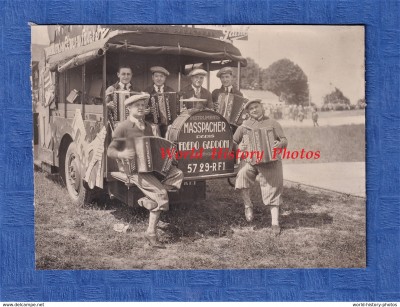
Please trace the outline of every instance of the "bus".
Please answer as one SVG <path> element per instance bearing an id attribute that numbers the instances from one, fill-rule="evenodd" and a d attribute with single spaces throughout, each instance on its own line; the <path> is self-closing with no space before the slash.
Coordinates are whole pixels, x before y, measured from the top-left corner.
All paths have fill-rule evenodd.
<path id="1" fill-rule="evenodd" d="M 204 29 L 184 26 L 120 25 L 56 25 L 46 26 L 51 44 L 44 49 L 43 61 L 35 64 L 35 69 L 39 71 L 38 93 L 34 110 L 34 164 L 43 170 L 52 173 L 57 173 L 62 177 L 72 201 L 80 206 L 89 203 L 97 196 L 105 193 L 130 206 L 134 206 L 141 193 L 139 189 L 129 182 L 129 177 L 118 169 L 116 162 L 107 157 L 107 148 L 112 139 L 106 103 L 106 88 L 117 81 L 117 71 L 120 63 L 129 63 L 133 71 L 133 82 L 135 87 L 143 89 L 152 84 L 150 66 L 164 66 L 170 73 L 166 83 L 179 93 L 182 88 L 190 83 L 187 74 L 191 69 L 199 67 L 207 71 L 208 75 L 205 87 L 210 89 L 210 72 L 226 66 L 236 67 L 240 77 L 240 68 L 246 66 L 246 60 L 221 29 Z M 181 110 L 178 108 L 178 117 L 172 125 L 176 131 L 174 141 L 178 148 L 188 149 L 189 144 L 195 144 L 194 148 L 204 147 L 204 153 L 201 158 L 178 160 L 178 166 L 183 172 L 185 177 L 181 190 L 170 195 L 171 202 L 206 199 L 206 181 L 221 178 L 231 178 L 236 175 L 234 161 L 223 161 L 211 152 L 217 148 L 232 149 L 233 144 L 231 127 L 218 112 L 207 110 L 189 115 L 179 114 Z M 189 126 L 206 127 L 205 123 L 213 123 L 219 127 L 224 127 L 215 132 L 199 129 L 185 129 Z"/>

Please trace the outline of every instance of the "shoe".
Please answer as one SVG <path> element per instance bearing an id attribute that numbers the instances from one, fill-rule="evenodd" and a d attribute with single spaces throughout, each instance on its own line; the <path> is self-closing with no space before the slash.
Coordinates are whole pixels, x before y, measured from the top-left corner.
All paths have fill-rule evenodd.
<path id="1" fill-rule="evenodd" d="M 145 197 L 138 199 L 138 204 L 142 207 L 143 207 L 150 211 L 158 207 L 157 203 L 153 201 L 146 197 Z"/>
<path id="2" fill-rule="evenodd" d="M 246 207 L 245 209 L 245 213 L 246 221 L 248 222 L 252 222 L 254 217 L 253 212 L 253 208 L 250 207 Z"/>
<path id="3" fill-rule="evenodd" d="M 279 236 L 281 232 L 281 227 L 277 225 L 272 225 L 271 230 L 272 228 L 272 232 L 275 236 Z"/>
<path id="4" fill-rule="evenodd" d="M 146 233 L 145 234 L 144 236 L 147 241 L 148 241 L 149 245 L 153 248 L 165 249 L 166 248 L 164 244 L 159 241 L 157 235 L 150 235 Z"/>
<path id="5" fill-rule="evenodd" d="M 161 229 L 165 229 L 169 227 L 170 224 L 166 222 L 164 222 L 160 220 L 157 224 L 157 228 Z"/>

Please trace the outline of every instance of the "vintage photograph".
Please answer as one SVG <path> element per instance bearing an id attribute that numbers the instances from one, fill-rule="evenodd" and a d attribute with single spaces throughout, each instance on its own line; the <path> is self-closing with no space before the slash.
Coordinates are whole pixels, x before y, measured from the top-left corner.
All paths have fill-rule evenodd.
<path id="1" fill-rule="evenodd" d="M 244 269 L 277 268 L 366 268 L 365 107 L 365 30 L 363 26 L 251 25 L 31 25 L 31 72 L 33 124 L 35 233 L 35 261 L 37 270 Z"/>

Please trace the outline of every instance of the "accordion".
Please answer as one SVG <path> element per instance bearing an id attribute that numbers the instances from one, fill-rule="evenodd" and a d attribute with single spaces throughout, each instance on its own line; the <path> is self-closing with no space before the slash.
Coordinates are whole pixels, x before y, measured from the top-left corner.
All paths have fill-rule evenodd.
<path id="1" fill-rule="evenodd" d="M 126 90 L 115 90 L 112 95 L 113 95 L 113 102 L 114 102 L 116 106 L 115 110 L 109 110 L 109 118 L 113 127 L 115 127 L 115 123 L 118 121 L 122 121 L 126 119 L 127 118 L 129 114 L 129 110 L 124 106 L 124 101 L 131 96 L 135 94 L 137 94 L 137 92 L 133 92 Z"/>
<path id="2" fill-rule="evenodd" d="M 244 110 L 244 105 L 249 100 L 241 96 L 229 93 L 221 93 L 218 97 L 218 99 L 216 108 L 217 112 L 221 114 L 230 124 L 237 126 L 241 125 L 243 121 L 243 117 L 245 113 Z"/>
<path id="3" fill-rule="evenodd" d="M 252 165 L 261 164 L 270 162 L 278 160 L 278 156 L 274 158 L 274 149 L 275 133 L 274 129 L 261 128 L 257 129 L 249 130 L 247 135 L 244 136 L 244 141 L 248 146 L 247 150 L 251 152 L 251 151 L 264 152 L 261 160 L 257 160 L 257 155 L 254 155 L 246 160 Z"/>
<path id="4" fill-rule="evenodd" d="M 133 175 L 139 173 L 145 173 L 154 172 L 163 177 L 165 177 L 170 169 L 174 159 L 175 145 L 171 142 L 165 139 L 154 136 L 145 136 L 132 140 L 124 139 L 125 143 L 125 149 L 133 149 L 136 154 L 134 159 L 117 159 L 118 167 L 124 171 L 128 178 Z M 168 151 L 172 154 L 170 158 L 168 155 Z M 166 155 L 163 158 L 162 152 Z"/>
<path id="5" fill-rule="evenodd" d="M 166 92 L 164 93 L 160 93 L 152 94 L 150 100 L 150 106 L 152 107 L 153 123 L 158 124 L 166 125 L 170 125 L 176 118 L 179 112 L 179 106 L 177 103 L 177 92 Z"/>

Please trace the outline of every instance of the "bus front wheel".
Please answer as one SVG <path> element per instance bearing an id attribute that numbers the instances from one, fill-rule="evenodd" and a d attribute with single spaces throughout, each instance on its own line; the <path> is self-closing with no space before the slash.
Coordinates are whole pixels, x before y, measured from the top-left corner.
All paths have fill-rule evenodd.
<path id="1" fill-rule="evenodd" d="M 65 160 L 65 183 L 70 197 L 75 204 L 79 206 L 83 206 L 89 204 L 91 200 L 92 192 L 89 188 L 84 185 L 83 180 L 83 176 L 84 176 L 80 161 L 77 153 L 76 144 L 73 142 L 71 142 L 66 153 Z"/>

